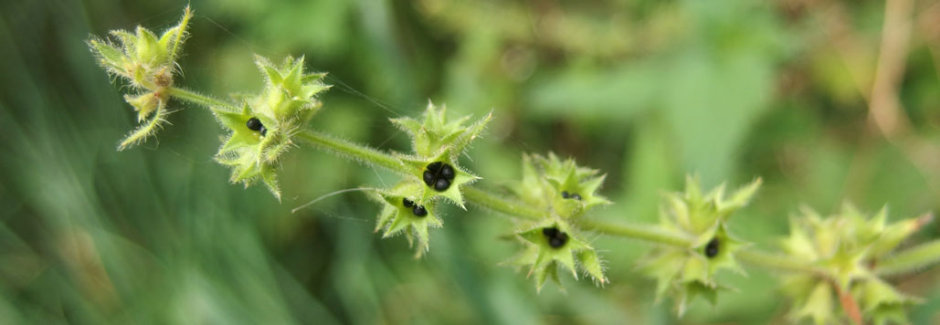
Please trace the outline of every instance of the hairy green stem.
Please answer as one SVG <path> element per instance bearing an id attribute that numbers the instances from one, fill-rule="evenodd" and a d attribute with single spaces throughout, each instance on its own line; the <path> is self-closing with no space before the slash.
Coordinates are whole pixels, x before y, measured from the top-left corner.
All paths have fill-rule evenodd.
<path id="1" fill-rule="evenodd" d="M 225 111 L 234 112 L 239 112 L 240 110 L 237 106 L 227 102 L 193 92 L 182 88 L 170 87 L 168 89 L 169 95 L 175 98 L 199 105 L 205 106 L 212 110 L 220 109 Z"/>
<path id="2" fill-rule="evenodd" d="M 312 130 L 308 130 L 296 134 L 299 138 L 307 141 L 315 146 L 343 157 L 373 166 L 381 167 L 400 174 L 407 175 L 411 173 L 399 159 L 387 153 L 327 134 Z M 688 247 L 691 243 L 691 239 L 665 231 L 654 226 L 606 223 L 594 220 L 583 220 L 580 225 L 586 229 L 607 235 L 638 239 L 660 244 L 682 247 Z M 529 220 L 541 220 L 547 212 L 538 210 L 519 202 L 508 200 L 497 194 L 472 186 L 462 187 L 463 195 L 470 203 L 505 214 L 512 217 Z M 901 273 L 940 260 L 940 241 L 936 241 L 900 254 L 880 265 L 877 272 L 881 274 Z M 813 267 L 792 261 L 784 257 L 752 250 L 739 252 L 738 257 L 744 262 L 768 268 L 805 272 L 818 272 Z M 181 88 L 171 87 L 168 92 L 172 97 L 206 107 L 212 110 L 223 110 L 237 113 L 240 109 L 233 104 Z"/>
<path id="3" fill-rule="evenodd" d="M 934 263 L 940 262 L 940 239 L 934 240 L 900 252 L 878 263 L 873 271 L 880 276 L 901 274 L 917 270 Z"/>
<path id="4" fill-rule="evenodd" d="M 743 262 L 768 269 L 797 272 L 820 273 L 825 273 L 813 266 L 808 264 L 795 261 L 790 257 L 761 251 L 754 249 L 744 249 L 735 254 L 736 258 Z"/>
<path id="5" fill-rule="evenodd" d="M 464 196 L 468 201 L 479 206 L 493 210 L 510 216 L 533 220 L 539 220 L 545 217 L 545 212 L 535 209 L 523 204 L 504 199 L 503 197 L 472 186 L 466 186 L 461 189 Z"/>
<path id="6" fill-rule="evenodd" d="M 399 159 L 387 153 L 362 145 L 313 130 L 308 130 L 296 134 L 299 138 L 307 141 L 315 146 L 343 157 L 366 164 L 384 168 L 403 175 L 407 175 L 411 173 Z M 637 225 L 612 224 L 595 221 L 586 221 L 581 225 L 588 229 L 609 235 L 633 238 L 664 244 L 679 246 L 687 246 L 691 243 L 690 239 L 666 232 L 654 227 Z M 462 189 L 465 197 L 469 202 L 519 219 L 538 220 L 544 218 L 545 212 L 514 201 L 505 199 L 499 195 L 475 187 L 467 186 Z M 171 87 L 168 92 L 172 97 L 207 107 L 213 110 L 220 109 L 228 111 L 237 112 L 238 108 L 233 104 L 181 88 Z"/>
<path id="7" fill-rule="evenodd" d="M 307 129 L 296 136 L 315 146 L 343 157 L 373 166 L 381 167 L 400 174 L 407 175 L 411 173 L 399 159 L 387 153 L 327 134 Z M 585 219 L 581 224 L 585 229 L 596 231 L 603 234 L 644 240 L 656 243 L 682 247 L 691 245 L 691 239 L 667 232 L 656 227 L 643 225 L 614 224 Z M 470 203 L 520 219 L 537 220 L 544 218 L 546 212 L 531 207 L 516 201 L 508 200 L 497 194 L 472 186 L 467 186 L 462 189 L 464 196 Z M 171 87 L 168 92 L 172 97 L 206 107 L 212 110 L 223 110 L 237 113 L 240 109 L 233 104 L 181 88 Z M 786 264 L 783 258 L 770 257 L 764 253 L 748 254 L 750 262 L 770 266 L 777 264 Z M 791 269 L 797 265 L 777 265 L 777 268 Z"/>
<path id="8" fill-rule="evenodd" d="M 315 146 L 345 158 L 355 160 L 365 164 L 384 168 L 407 176 L 411 173 L 400 160 L 394 156 L 376 149 L 313 130 L 308 130 L 296 134 L 299 138 L 307 141 Z M 691 243 L 691 239 L 668 232 L 654 226 L 605 223 L 593 220 L 583 220 L 580 225 L 586 229 L 607 235 L 638 239 L 671 246 L 688 247 Z M 472 186 L 467 186 L 462 189 L 465 197 L 469 202 L 516 218 L 531 220 L 541 220 L 546 213 L 516 201 L 508 200 L 497 194 Z M 790 261 L 785 258 L 755 251 L 745 251 L 738 255 L 746 262 L 771 268 L 801 271 L 814 271 L 809 267 Z M 230 103 L 184 89 L 173 87 L 168 90 L 171 97 L 207 107 L 213 110 L 220 109 L 237 113 L 238 107 Z M 895 258 L 895 264 L 907 265 L 908 261 Z M 936 251 L 940 253 L 940 243 L 938 243 Z M 925 253 L 910 252 L 919 256 Z M 940 258 L 940 254 L 936 258 Z"/>
<path id="9" fill-rule="evenodd" d="M 299 133 L 297 136 L 320 148 L 337 154 L 342 157 L 358 161 L 362 163 L 384 168 L 405 175 L 411 173 L 399 159 L 387 153 L 316 131 L 309 130 Z M 582 225 L 588 229 L 609 235 L 640 239 L 663 244 L 686 247 L 692 243 L 690 239 L 672 234 L 655 227 L 635 225 L 612 224 L 595 221 L 585 221 Z M 531 220 L 542 220 L 545 216 L 545 212 L 516 201 L 506 199 L 502 196 L 473 186 L 462 187 L 462 193 L 468 202 L 486 208 L 517 218 Z"/>
<path id="10" fill-rule="evenodd" d="M 639 239 L 657 243 L 681 247 L 688 247 L 693 242 L 689 238 L 665 231 L 662 229 L 654 226 L 634 224 L 635 225 L 623 224 L 616 224 L 601 222 L 593 220 L 585 220 L 580 223 L 585 229 L 594 231 L 608 235 L 625 237 Z"/>
<path id="11" fill-rule="evenodd" d="M 313 145 L 334 153 L 346 158 L 358 161 L 363 163 L 388 169 L 394 172 L 406 175 L 410 172 L 398 158 L 370 147 L 361 145 L 320 132 L 309 130 L 297 134 L 298 137 L 307 141 Z"/>
<path id="12" fill-rule="evenodd" d="M 311 130 L 307 130 L 297 134 L 298 138 L 302 139 L 317 147 L 336 154 L 342 157 L 370 165 L 384 168 L 403 175 L 409 175 L 410 172 L 400 160 L 392 155 L 381 151 L 327 134 Z M 518 203 L 506 200 L 495 194 L 467 186 L 469 187 L 464 187 L 464 193 L 469 202 L 518 218 L 537 220 L 543 217 L 543 212 Z M 170 95 L 176 98 L 213 109 L 222 109 L 234 112 L 238 110 L 235 105 L 187 90 L 173 87 L 169 89 Z"/>

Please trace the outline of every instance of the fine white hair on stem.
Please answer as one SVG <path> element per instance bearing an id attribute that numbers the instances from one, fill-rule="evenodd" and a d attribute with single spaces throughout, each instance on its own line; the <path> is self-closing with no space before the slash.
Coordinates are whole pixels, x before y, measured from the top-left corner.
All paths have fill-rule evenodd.
<path id="1" fill-rule="evenodd" d="M 359 187 L 357 188 L 351 188 L 339 190 L 322 195 L 310 201 L 291 210 L 291 213 L 295 213 L 300 210 L 308 207 L 324 199 L 341 194 L 350 192 L 361 191 L 372 191 L 376 190 L 375 188 Z"/>

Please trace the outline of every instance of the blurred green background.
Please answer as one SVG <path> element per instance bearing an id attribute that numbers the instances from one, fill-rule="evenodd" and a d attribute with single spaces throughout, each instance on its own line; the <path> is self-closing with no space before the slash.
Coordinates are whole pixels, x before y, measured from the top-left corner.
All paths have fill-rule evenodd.
<path id="1" fill-rule="evenodd" d="M 787 218 L 803 203 L 828 214 L 848 200 L 871 212 L 888 203 L 894 219 L 940 210 L 940 6 L 937 1 L 901 0 L 878 1 L 740 0 L 702 1 L 601 0 L 579 1 L 336 0 L 314 1 L 212 0 L 191 2 L 196 13 L 177 84 L 217 95 L 258 90 L 262 81 L 251 60 L 254 53 L 274 58 L 305 54 L 309 69 L 330 72 L 331 89 L 313 126 L 384 149 L 408 150 L 407 138 L 389 125 L 387 118 L 419 114 L 429 100 L 447 105 L 451 115 L 496 113 L 485 138 L 476 143 L 464 162 L 485 179 L 480 185 L 499 186 L 518 177 L 520 154 L 555 152 L 609 173 L 603 193 L 616 202 L 595 216 L 612 221 L 654 222 L 661 192 L 680 189 L 686 173 L 698 174 L 707 187 L 726 181 L 735 186 L 758 176 L 766 180 L 757 200 L 734 217 L 732 231 L 768 250 L 786 232 Z M 672 315 L 670 302 L 653 302 L 653 283 L 635 273 L 635 261 L 649 246 L 636 241 L 598 236 L 595 241 L 607 262 L 610 285 L 598 289 L 589 282 L 563 278 L 564 291 L 551 284 L 539 294 L 524 273 L 500 264 L 517 252 L 517 243 L 502 237 L 513 230 L 510 220 L 475 209 L 445 211 L 444 228 L 433 231 L 430 254 L 416 261 L 403 237 L 383 240 L 372 232 L 378 208 L 359 193 L 328 198 L 293 214 L 291 209 L 337 189 L 394 183 L 395 176 L 303 147 L 291 151 L 280 172 L 285 200 L 279 203 L 261 186 L 246 189 L 227 183 L 228 170 L 212 161 L 222 130 L 205 110 L 180 103 L 159 138 L 126 152 L 115 151 L 118 140 L 135 125 L 134 112 L 120 97 L 129 90 L 99 69 L 83 41 L 112 29 L 130 29 L 139 24 L 160 30 L 176 22 L 186 3 L 177 1 L 2 0 L 0 12 L 0 324 L 111 323 L 635 323 L 639 324 L 784 323 L 788 304 L 780 300 L 773 274 L 749 268 L 749 276 L 723 275 L 740 290 L 723 295 L 714 308 L 700 300 L 682 320 Z M 892 280 L 904 291 L 926 300 L 910 312 L 916 324 L 940 323 L 940 267 Z M 914 237 L 917 243 L 940 236 L 936 221 Z M 882 43 L 887 24 L 891 38 Z"/>

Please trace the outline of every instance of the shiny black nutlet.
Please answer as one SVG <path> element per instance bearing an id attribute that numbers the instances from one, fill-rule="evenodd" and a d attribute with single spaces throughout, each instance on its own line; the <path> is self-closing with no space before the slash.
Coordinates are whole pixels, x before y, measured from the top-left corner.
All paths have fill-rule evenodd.
<path id="1" fill-rule="evenodd" d="M 451 166 L 442 162 L 433 162 L 428 164 L 422 175 L 422 179 L 427 186 L 431 187 L 440 192 L 446 191 L 451 185 L 456 175 L 455 176 L 456 170 Z"/>
<path id="2" fill-rule="evenodd" d="M 424 206 L 415 205 L 413 209 L 412 210 L 413 214 L 418 217 L 422 217 L 427 216 L 428 212 L 425 208 Z"/>
<path id="3" fill-rule="evenodd" d="M 423 180 L 426 185 L 431 186 L 434 184 L 435 180 L 434 172 L 433 174 L 430 170 L 425 170 L 423 173 Z"/>
<path id="4" fill-rule="evenodd" d="M 254 117 L 253 117 L 248 120 L 247 119 L 246 125 L 250 130 L 255 131 L 260 131 L 263 126 L 263 125 L 260 120 Z"/>
<path id="5" fill-rule="evenodd" d="M 709 258 L 713 258 L 719 254 L 720 243 L 719 242 L 718 238 L 716 237 L 709 241 L 706 246 L 705 245 L 704 252 L 705 256 Z"/>
<path id="6" fill-rule="evenodd" d="M 441 167 L 440 172 L 440 176 L 448 180 L 453 180 L 455 177 L 455 170 L 449 165 L 446 164 Z"/>
<path id="7" fill-rule="evenodd" d="M 559 248 L 565 245 L 568 239 L 568 236 L 565 232 L 561 231 L 554 227 L 550 227 L 546 228 L 542 228 L 542 232 L 546 238 L 550 247 L 555 248 Z"/>
<path id="8" fill-rule="evenodd" d="M 438 191 L 446 191 L 449 187 L 451 185 L 450 181 L 444 178 L 438 178 L 434 185 L 434 189 Z"/>

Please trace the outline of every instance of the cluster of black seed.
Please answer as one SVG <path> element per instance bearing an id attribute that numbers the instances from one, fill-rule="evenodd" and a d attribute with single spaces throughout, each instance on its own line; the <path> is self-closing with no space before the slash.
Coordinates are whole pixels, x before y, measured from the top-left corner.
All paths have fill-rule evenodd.
<path id="1" fill-rule="evenodd" d="M 428 212 L 424 206 L 422 206 L 416 205 L 413 201 L 406 199 L 408 198 L 403 198 L 402 205 L 407 208 L 411 208 L 414 215 L 418 217 L 422 217 L 427 216 Z"/>
<path id="2" fill-rule="evenodd" d="M 559 248 L 563 246 L 568 241 L 568 236 L 565 232 L 561 231 L 555 227 L 548 227 L 542 229 L 542 233 L 546 238 L 549 245 L 553 248 Z"/>
<path id="3" fill-rule="evenodd" d="M 431 187 L 440 192 L 446 191 L 450 186 L 455 177 L 455 171 L 453 167 L 442 162 L 434 162 L 426 166 L 426 169 L 423 173 L 423 180 L 427 186 Z"/>
<path id="4" fill-rule="evenodd" d="M 569 198 L 577 200 L 581 200 L 582 198 L 579 194 L 575 193 L 570 193 L 566 191 L 562 191 L 561 194 L 564 199 L 569 199 Z"/>
<path id="5" fill-rule="evenodd" d="M 708 242 L 704 249 L 704 254 L 709 258 L 713 258 L 718 255 L 719 251 L 719 242 L 718 237 L 714 238 Z"/>
<path id="6" fill-rule="evenodd" d="M 267 130 L 260 120 L 254 117 L 252 117 L 246 122 L 246 126 L 251 130 L 260 132 L 262 136 L 266 135 Z"/>

